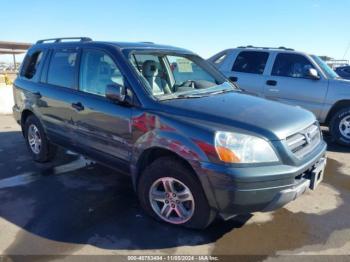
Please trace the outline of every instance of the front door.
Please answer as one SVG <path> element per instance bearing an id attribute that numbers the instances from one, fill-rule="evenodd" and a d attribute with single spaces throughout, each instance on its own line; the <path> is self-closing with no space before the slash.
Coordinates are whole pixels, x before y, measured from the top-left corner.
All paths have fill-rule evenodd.
<path id="1" fill-rule="evenodd" d="M 316 80 L 307 76 L 307 72 L 309 68 L 316 68 L 308 58 L 303 55 L 299 54 L 280 53 L 276 55 L 275 61 L 270 76 L 266 78 L 264 92 L 266 98 L 277 100 L 281 102 L 294 105 L 298 105 L 314 113 L 318 118 L 322 111 L 324 100 L 326 96 L 328 85 L 328 80 L 323 77 L 318 71 L 320 79 Z"/>
<path id="2" fill-rule="evenodd" d="M 105 94 L 106 85 L 117 83 L 124 86 L 124 79 L 117 65 L 113 60 L 111 56 L 100 50 L 86 49 L 82 52 L 79 77 L 79 85 L 80 97 L 76 102 L 80 107 L 77 111 L 74 119 L 75 131 L 77 135 L 77 143 L 81 150 L 97 159 L 102 157 L 104 162 L 109 157 L 112 159 L 121 161 L 123 163 L 127 163 L 130 159 L 131 125 L 131 115 L 132 111 L 131 107 L 121 105 L 106 99 Z"/>
<path id="3" fill-rule="evenodd" d="M 73 121 L 73 117 L 75 113 L 74 103 L 78 96 L 76 78 L 79 50 L 74 48 L 72 49 L 58 49 L 52 50 L 51 58 L 46 63 L 41 76 L 40 82 L 36 85 L 40 87 L 40 92 L 36 95 L 38 98 L 37 109 L 40 113 L 40 115 L 49 137 L 53 142 L 69 148 L 74 142 Z"/>

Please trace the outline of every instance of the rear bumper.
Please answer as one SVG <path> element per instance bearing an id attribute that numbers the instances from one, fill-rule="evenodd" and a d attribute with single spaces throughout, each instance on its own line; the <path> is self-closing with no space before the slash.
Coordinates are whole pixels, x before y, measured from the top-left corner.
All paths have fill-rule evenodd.
<path id="1" fill-rule="evenodd" d="M 310 173 L 314 166 L 323 158 L 325 158 L 326 144 L 322 142 L 312 159 L 298 167 L 285 165 L 250 167 L 227 167 L 220 165 L 208 163 L 202 163 L 200 170 L 202 179 L 208 181 L 207 185 L 211 188 L 205 190 L 209 201 L 212 207 L 216 208 L 220 215 L 225 219 L 227 219 L 234 215 L 262 211 L 270 211 L 281 207 L 289 202 L 294 200 L 306 191 L 310 185 Z"/>

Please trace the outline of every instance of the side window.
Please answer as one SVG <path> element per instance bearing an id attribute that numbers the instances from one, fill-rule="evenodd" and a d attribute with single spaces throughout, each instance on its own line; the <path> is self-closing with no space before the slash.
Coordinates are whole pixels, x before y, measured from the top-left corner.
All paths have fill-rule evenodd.
<path id="1" fill-rule="evenodd" d="M 48 78 L 47 83 L 55 85 L 70 88 L 75 88 L 75 77 L 76 67 L 77 51 L 67 51 L 63 50 L 61 51 L 56 51 L 53 55 L 51 59 L 48 71 Z"/>
<path id="2" fill-rule="evenodd" d="M 309 68 L 314 68 L 310 61 L 305 57 L 303 55 L 295 54 L 279 53 L 276 57 L 272 71 L 271 75 L 276 76 L 290 77 L 297 78 L 308 78 L 307 76 L 307 72 Z"/>
<path id="3" fill-rule="evenodd" d="M 168 74 L 161 56 L 150 54 L 133 54 L 130 58 L 131 62 L 136 69 L 144 83 L 148 87 L 149 91 L 155 95 L 164 94 L 164 90 L 168 91 L 169 85 L 169 79 Z"/>
<path id="4" fill-rule="evenodd" d="M 166 73 L 166 71 L 162 63 L 161 62 L 160 57 L 156 56 L 157 55 L 141 54 L 136 54 L 132 56 L 131 63 L 137 68 L 139 72 L 143 75 L 147 74 L 146 72 L 142 72 L 144 63 L 147 61 L 153 61 L 156 66 L 156 68 L 160 77 L 164 74 Z"/>
<path id="5" fill-rule="evenodd" d="M 124 82 L 122 74 L 113 61 L 110 56 L 101 51 L 95 50 L 84 50 L 81 61 L 79 83 L 79 90 L 96 95 L 105 96 L 105 90 L 107 85 L 115 83 L 120 85 L 124 85 Z"/>
<path id="6" fill-rule="evenodd" d="M 43 53 L 42 51 L 37 51 L 30 55 L 28 54 L 24 60 L 23 66 L 20 75 L 28 79 L 32 79 L 36 74 L 42 59 Z"/>
<path id="7" fill-rule="evenodd" d="M 257 74 L 263 74 L 268 58 L 269 54 L 267 52 L 249 51 L 242 51 L 238 55 L 232 68 L 232 71 L 248 73 Z"/>

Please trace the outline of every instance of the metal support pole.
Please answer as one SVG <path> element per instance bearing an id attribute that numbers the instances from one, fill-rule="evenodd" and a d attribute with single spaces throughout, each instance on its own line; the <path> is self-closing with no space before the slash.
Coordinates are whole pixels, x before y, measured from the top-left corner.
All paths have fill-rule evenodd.
<path id="1" fill-rule="evenodd" d="M 14 70 L 15 72 L 17 68 L 16 63 L 16 58 L 14 53 L 12 54 L 13 56 Z"/>

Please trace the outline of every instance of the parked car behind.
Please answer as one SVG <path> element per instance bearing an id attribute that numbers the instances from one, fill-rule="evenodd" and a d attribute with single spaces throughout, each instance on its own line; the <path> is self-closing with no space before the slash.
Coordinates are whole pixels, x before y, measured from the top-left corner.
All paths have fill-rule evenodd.
<path id="1" fill-rule="evenodd" d="M 295 51 L 292 49 L 282 47 L 278 48 L 258 47 L 248 46 L 225 50 L 215 55 L 209 59 L 218 69 L 247 92 L 270 99 L 293 105 L 297 105 L 309 110 L 315 114 L 321 124 L 329 126 L 332 139 L 338 143 L 343 145 L 350 146 L 350 81 L 342 79 L 322 60 L 317 56 Z"/>
<path id="2" fill-rule="evenodd" d="M 238 89 L 214 67 L 200 57 L 185 49 L 148 43 L 95 42 L 88 38 L 77 38 L 78 42 L 71 39 L 40 40 L 28 51 L 18 77 L 14 83 L 14 117 L 21 126 L 28 149 L 35 161 L 42 162 L 49 161 L 54 155 L 57 144 L 87 156 L 131 176 L 142 207 L 153 217 L 172 224 L 196 228 L 206 227 L 218 215 L 226 219 L 238 214 L 275 209 L 295 199 L 309 188 L 314 189 L 322 179 L 326 160 L 325 155 L 326 145 L 322 138 L 319 126 L 313 114 L 305 110 L 245 94 Z"/>
<path id="3" fill-rule="evenodd" d="M 346 79 L 350 80 L 350 66 L 343 66 L 341 67 L 337 67 L 335 70 L 336 73 L 341 77 L 345 79 Z"/>

